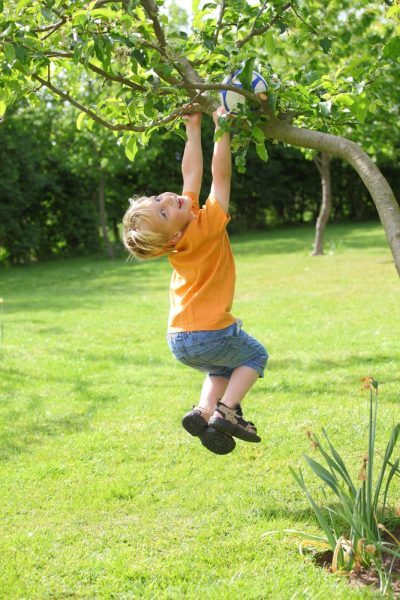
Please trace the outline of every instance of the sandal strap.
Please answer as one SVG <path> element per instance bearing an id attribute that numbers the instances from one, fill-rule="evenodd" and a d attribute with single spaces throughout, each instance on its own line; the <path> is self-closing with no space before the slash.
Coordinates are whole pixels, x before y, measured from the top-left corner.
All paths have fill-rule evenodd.
<path id="1" fill-rule="evenodd" d="M 215 411 L 219 413 L 222 418 L 239 425 L 245 429 L 253 431 L 255 434 L 257 431 L 256 426 L 251 421 L 246 421 L 243 417 L 243 412 L 239 403 L 236 408 L 232 408 L 227 406 L 223 402 L 219 401 L 217 404 Z"/>
<path id="2" fill-rule="evenodd" d="M 193 410 L 197 410 L 201 412 L 202 413 L 207 413 L 208 415 L 212 415 L 213 413 L 213 411 L 209 411 L 209 410 L 199 406 L 193 406 Z"/>

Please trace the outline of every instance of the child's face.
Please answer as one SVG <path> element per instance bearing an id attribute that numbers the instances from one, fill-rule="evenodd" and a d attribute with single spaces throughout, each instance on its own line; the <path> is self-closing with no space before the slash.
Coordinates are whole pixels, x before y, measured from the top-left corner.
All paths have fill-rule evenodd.
<path id="1" fill-rule="evenodd" d="M 167 235 L 169 239 L 177 237 L 176 242 L 180 238 L 183 231 L 194 217 L 191 211 L 192 203 L 190 198 L 184 196 L 180 196 L 171 192 L 165 192 L 157 196 L 150 197 L 150 206 L 152 226 L 153 230 Z"/>

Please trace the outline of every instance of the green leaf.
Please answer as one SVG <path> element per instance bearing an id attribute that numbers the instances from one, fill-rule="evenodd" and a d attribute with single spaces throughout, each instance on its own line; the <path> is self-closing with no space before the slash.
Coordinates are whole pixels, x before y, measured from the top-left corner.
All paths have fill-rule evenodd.
<path id="1" fill-rule="evenodd" d="M 147 117 L 152 118 L 153 116 L 153 101 L 152 97 L 149 97 L 146 101 L 144 105 L 144 113 Z"/>
<path id="2" fill-rule="evenodd" d="M 17 5 L 15 9 L 16 14 L 20 14 L 22 11 L 27 5 L 31 3 L 31 0 L 20 0 Z"/>
<path id="3" fill-rule="evenodd" d="M 362 123 L 364 122 L 368 113 L 369 107 L 369 106 L 365 98 L 357 98 L 356 102 L 350 107 L 351 112 L 355 115 L 358 120 Z"/>
<path id="4" fill-rule="evenodd" d="M 140 66 L 145 67 L 147 66 L 148 58 L 147 53 L 144 49 L 140 48 L 141 49 L 136 49 L 131 52 L 131 54 L 132 58 L 136 60 L 139 64 Z"/>
<path id="5" fill-rule="evenodd" d="M 164 63 L 160 63 L 157 68 L 157 72 L 161 78 L 168 78 L 171 74 L 173 70 L 173 66 L 170 64 Z"/>
<path id="6" fill-rule="evenodd" d="M 133 161 L 135 157 L 138 150 L 137 142 L 136 141 L 135 137 L 131 136 L 133 137 L 130 137 L 125 145 L 125 153 L 128 159 L 128 160 Z"/>
<path id="7" fill-rule="evenodd" d="M 0 116 L 3 116 L 6 110 L 6 105 L 4 101 L 0 100 Z"/>
<path id="8" fill-rule="evenodd" d="M 82 130 L 82 125 L 83 121 L 86 116 L 86 114 L 85 112 L 81 112 L 78 116 L 77 118 L 76 125 L 77 129 L 80 131 Z"/>
<path id="9" fill-rule="evenodd" d="M 334 548 L 336 544 L 336 540 L 333 534 L 330 526 L 328 522 L 325 518 L 322 512 L 311 495 L 304 481 L 302 473 L 300 469 L 298 473 L 291 467 L 289 467 L 291 473 L 293 477 L 300 487 L 302 488 L 306 495 L 325 534 L 331 547 Z"/>
<path id="10" fill-rule="evenodd" d="M 327 117 L 331 115 L 332 103 L 330 100 L 329 101 L 321 102 L 318 105 L 319 111 L 323 117 Z"/>
<path id="11" fill-rule="evenodd" d="M 390 465 L 390 459 L 394 449 L 397 443 L 400 433 L 400 422 L 392 430 L 390 438 L 388 443 L 386 449 L 378 479 L 375 489 L 374 501 L 374 505 L 377 506 L 378 502 L 379 495 L 381 487 L 384 477 L 386 469 L 388 464 Z M 395 468 L 394 472 L 397 470 Z"/>
<path id="12" fill-rule="evenodd" d="M 24 47 L 17 45 L 19 44 L 14 44 L 14 48 L 16 57 L 21 64 L 25 64 L 25 63 L 27 59 L 27 52 Z"/>
<path id="13" fill-rule="evenodd" d="M 258 155 L 260 159 L 266 162 L 268 161 L 268 154 L 266 149 L 264 143 L 256 143 L 256 150 Z"/>
<path id="14" fill-rule="evenodd" d="M 46 20 L 48 21 L 52 21 L 54 17 L 53 13 L 51 11 L 47 10 L 46 9 L 42 7 L 41 9 L 41 13 Z"/>
<path id="15" fill-rule="evenodd" d="M 335 494 L 339 495 L 338 488 L 338 482 L 335 476 L 334 478 L 331 473 L 324 467 L 319 463 L 307 455 L 303 455 L 306 461 L 317 476 L 321 478 L 334 492 Z"/>
<path id="16" fill-rule="evenodd" d="M 179 128 L 176 128 L 172 130 L 172 134 L 173 133 L 179 137 L 184 141 L 186 142 L 187 141 L 187 137 L 186 133 L 183 129 Z"/>
<path id="17" fill-rule="evenodd" d="M 15 55 L 15 50 L 12 44 L 8 43 L 4 45 L 4 53 L 7 63 L 11 64 L 15 60 L 16 54 Z"/>
<path id="18" fill-rule="evenodd" d="M 394 36 L 385 46 L 383 52 L 383 56 L 386 58 L 399 58 L 400 56 L 400 36 Z"/>
<path id="19" fill-rule="evenodd" d="M 99 8 L 91 11 L 91 16 L 94 18 L 115 19 L 113 20 L 117 19 L 120 14 L 120 12 L 119 11 L 115 11 L 110 8 Z"/>
<path id="20" fill-rule="evenodd" d="M 249 90 L 247 91 L 252 91 L 252 75 L 255 59 L 254 57 L 247 60 L 244 67 L 242 71 L 238 77 L 239 80 L 242 84 L 244 89 Z"/>
<path id="21" fill-rule="evenodd" d="M 344 93 L 341 93 L 333 97 L 333 101 L 337 104 L 348 107 L 353 105 L 355 101 L 353 97 L 348 94 Z"/>
<path id="22" fill-rule="evenodd" d="M 387 495 L 391 481 L 394 475 L 399 472 L 399 468 L 400 460 L 399 457 L 392 466 L 392 467 L 389 473 L 387 480 L 383 497 L 383 510 L 384 510 L 386 503 Z"/>
<path id="23" fill-rule="evenodd" d="M 323 427 L 322 431 L 325 438 L 328 443 L 330 449 L 333 457 L 336 462 L 337 468 L 341 474 L 342 477 L 346 482 L 353 497 L 356 495 L 356 489 L 353 483 L 349 473 L 341 457 L 331 442 L 329 438 L 325 429 Z M 321 452 L 322 447 L 320 444 L 319 449 Z"/>
<path id="24" fill-rule="evenodd" d="M 265 45 L 268 55 L 271 56 L 274 54 L 276 46 L 275 41 L 273 34 L 271 30 L 268 30 L 264 38 Z"/>
<path id="25" fill-rule="evenodd" d="M 325 54 L 328 54 L 331 48 L 332 44 L 332 40 L 326 37 L 319 40 L 319 43 L 322 49 Z"/>
<path id="26" fill-rule="evenodd" d="M 264 132 L 261 128 L 257 126 L 253 126 L 251 130 L 252 134 L 252 137 L 258 142 L 263 144 L 265 140 L 265 136 Z"/>
<path id="27" fill-rule="evenodd" d="M 72 25 L 74 26 L 78 25 L 81 26 L 85 24 L 88 20 L 88 12 L 85 10 L 79 10 L 73 14 L 72 21 Z"/>
<path id="28" fill-rule="evenodd" d="M 220 128 L 216 130 L 215 131 L 213 139 L 214 143 L 218 142 L 223 136 L 225 132 L 222 128 Z"/>

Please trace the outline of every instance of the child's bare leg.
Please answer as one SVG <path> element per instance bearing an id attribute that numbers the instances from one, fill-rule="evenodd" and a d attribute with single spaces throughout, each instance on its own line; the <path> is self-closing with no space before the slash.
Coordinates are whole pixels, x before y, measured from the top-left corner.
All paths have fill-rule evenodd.
<path id="1" fill-rule="evenodd" d="M 211 376 L 207 375 L 204 381 L 202 389 L 199 403 L 199 407 L 204 409 L 210 413 L 210 417 L 214 411 L 217 401 L 222 398 L 230 381 L 226 378 L 221 376 Z"/>
<path id="2" fill-rule="evenodd" d="M 257 442 L 261 441 L 254 424 L 243 419 L 243 414 L 240 407 L 240 404 L 246 394 L 258 379 L 260 375 L 253 369 L 243 365 L 234 370 L 229 381 L 221 402 L 217 407 L 213 415 L 209 421 L 209 426 L 222 433 L 223 432 L 249 442 Z"/>
<path id="3" fill-rule="evenodd" d="M 254 369 L 246 366 L 240 366 L 234 370 L 229 381 L 224 394 L 221 399 L 225 405 L 231 408 L 235 408 L 243 399 L 247 393 L 253 386 L 260 376 Z"/>

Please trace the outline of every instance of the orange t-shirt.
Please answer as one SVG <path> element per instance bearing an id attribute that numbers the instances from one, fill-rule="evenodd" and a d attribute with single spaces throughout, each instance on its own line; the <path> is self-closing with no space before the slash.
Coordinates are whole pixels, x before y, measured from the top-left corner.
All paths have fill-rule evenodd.
<path id="1" fill-rule="evenodd" d="M 233 301 L 235 285 L 235 265 L 226 228 L 230 218 L 215 198 L 209 198 L 200 210 L 197 196 L 191 192 L 183 193 L 192 199 L 192 209 L 195 219 L 189 223 L 182 237 L 177 243 L 168 258 L 174 270 L 171 278 L 170 295 L 170 311 L 168 325 L 168 332 L 223 329 L 237 320 L 230 312 Z"/>

